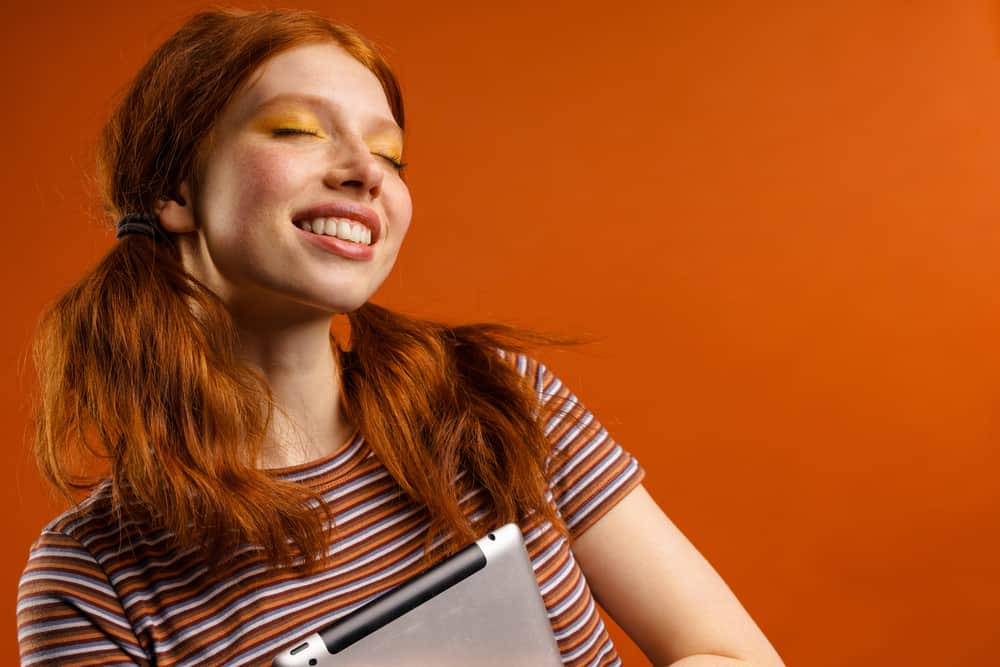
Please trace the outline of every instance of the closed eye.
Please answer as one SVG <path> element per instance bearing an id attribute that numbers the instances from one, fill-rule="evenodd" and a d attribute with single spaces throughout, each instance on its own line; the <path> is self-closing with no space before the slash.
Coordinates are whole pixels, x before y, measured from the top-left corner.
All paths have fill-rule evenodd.
<path id="1" fill-rule="evenodd" d="M 272 129 L 272 134 L 276 136 L 303 135 L 316 136 L 320 136 L 320 132 L 317 130 L 313 130 L 304 128 L 286 127 L 280 127 Z"/>
<path id="2" fill-rule="evenodd" d="M 317 137 L 321 136 L 321 131 L 306 128 L 292 127 L 279 127 L 272 130 L 272 136 L 313 136 Z M 388 162 L 396 171 L 400 171 L 408 165 L 394 156 L 378 153 L 373 153 L 377 156 L 382 158 Z"/>
<path id="3" fill-rule="evenodd" d="M 408 165 L 395 157 L 390 155 L 375 153 L 377 156 L 387 160 L 396 171 L 400 171 Z"/>

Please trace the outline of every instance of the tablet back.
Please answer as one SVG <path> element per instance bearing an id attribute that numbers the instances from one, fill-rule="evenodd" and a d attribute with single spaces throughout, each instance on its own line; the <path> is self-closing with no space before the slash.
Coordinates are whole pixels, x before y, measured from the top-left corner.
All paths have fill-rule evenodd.
<path id="1" fill-rule="evenodd" d="M 309 636 L 274 659 L 272 667 L 356 667 L 378 665 L 406 665 L 410 667 L 448 667 L 529 665 L 533 667 L 560 666 L 562 661 L 518 526 L 510 523 L 494 531 L 420 575 L 335 622 L 331 626 Z"/>

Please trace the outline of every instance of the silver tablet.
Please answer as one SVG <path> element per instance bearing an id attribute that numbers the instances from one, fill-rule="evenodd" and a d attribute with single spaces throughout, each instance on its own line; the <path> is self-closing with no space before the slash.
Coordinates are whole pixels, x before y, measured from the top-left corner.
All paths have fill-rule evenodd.
<path id="1" fill-rule="evenodd" d="M 529 665 L 533 667 L 555 667 L 563 664 L 518 526 L 510 523 L 494 531 L 411 580 L 340 619 L 327 628 L 306 637 L 273 660 L 272 667 L 369 667 L 376 665 L 405 665 L 409 667 L 448 667 Z"/>

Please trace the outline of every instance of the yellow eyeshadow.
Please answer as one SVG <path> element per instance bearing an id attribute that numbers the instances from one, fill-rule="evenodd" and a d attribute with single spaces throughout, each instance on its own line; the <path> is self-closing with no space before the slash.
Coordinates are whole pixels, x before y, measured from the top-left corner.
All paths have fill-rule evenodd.
<path id="1" fill-rule="evenodd" d="M 375 153 L 381 154 L 390 157 L 395 160 L 399 161 L 401 158 L 402 151 L 394 147 L 374 145 L 369 148 Z"/>
<path id="2" fill-rule="evenodd" d="M 296 110 L 287 110 L 279 112 L 268 114 L 254 120 L 252 124 L 253 130 L 269 135 L 282 134 L 281 130 L 288 130 L 311 134 L 323 138 L 327 136 L 318 117 L 308 111 Z M 372 152 L 384 155 L 397 162 L 402 160 L 402 146 L 399 145 L 397 136 L 393 133 L 379 132 L 374 136 L 369 138 L 367 142 L 369 147 Z"/>
<path id="3" fill-rule="evenodd" d="M 279 129 L 294 129 L 324 135 L 321 124 L 314 115 L 302 112 L 286 112 L 284 113 L 268 115 L 254 122 L 254 128 L 259 131 L 270 134 Z"/>
<path id="4" fill-rule="evenodd" d="M 374 152 L 386 155 L 397 161 L 401 160 L 403 149 L 398 140 L 391 134 L 380 132 L 380 133 L 368 139 L 367 142 L 370 149 Z"/>

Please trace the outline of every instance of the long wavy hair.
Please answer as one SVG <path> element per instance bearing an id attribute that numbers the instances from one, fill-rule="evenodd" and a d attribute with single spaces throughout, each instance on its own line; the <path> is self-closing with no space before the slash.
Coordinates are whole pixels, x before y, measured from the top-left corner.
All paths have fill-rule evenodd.
<path id="1" fill-rule="evenodd" d="M 223 301 L 183 269 L 175 244 L 132 234 L 118 242 L 94 269 L 59 299 L 41 318 L 33 350 L 40 392 L 35 417 L 35 452 L 42 474 L 71 499 L 110 478 L 113 503 L 122 520 L 137 520 L 172 532 L 179 547 L 202 547 L 208 560 L 219 561 L 241 544 L 258 544 L 274 563 L 316 566 L 325 555 L 329 512 L 319 497 L 256 466 L 275 406 L 264 377 L 237 358 L 238 331 Z M 495 324 L 451 326 L 408 318 L 370 303 L 349 314 L 350 345 L 336 345 L 345 412 L 404 491 L 428 510 L 431 523 L 428 540 L 440 535 L 453 550 L 493 524 L 518 520 L 532 514 L 566 530 L 546 496 L 545 473 L 551 451 L 540 425 L 545 418 L 533 389 L 496 350 L 522 351 L 538 344 L 567 341 Z M 101 134 L 98 164 L 103 201 L 111 224 L 126 213 L 152 213 L 158 199 L 176 196 L 180 183 L 187 178 L 196 194 L 201 160 L 211 148 L 212 128 L 226 104 L 266 59 L 302 43 L 335 42 L 374 73 L 382 85 L 396 121 L 404 127 L 403 101 L 397 79 L 372 44 L 352 29 L 304 11 L 213 11 L 196 15 L 158 49 L 137 75 Z M 463 470 L 491 498 L 491 513 L 474 523 L 462 514 L 453 480 Z M 107 463 L 97 475 L 92 468 L 94 457 Z"/>

